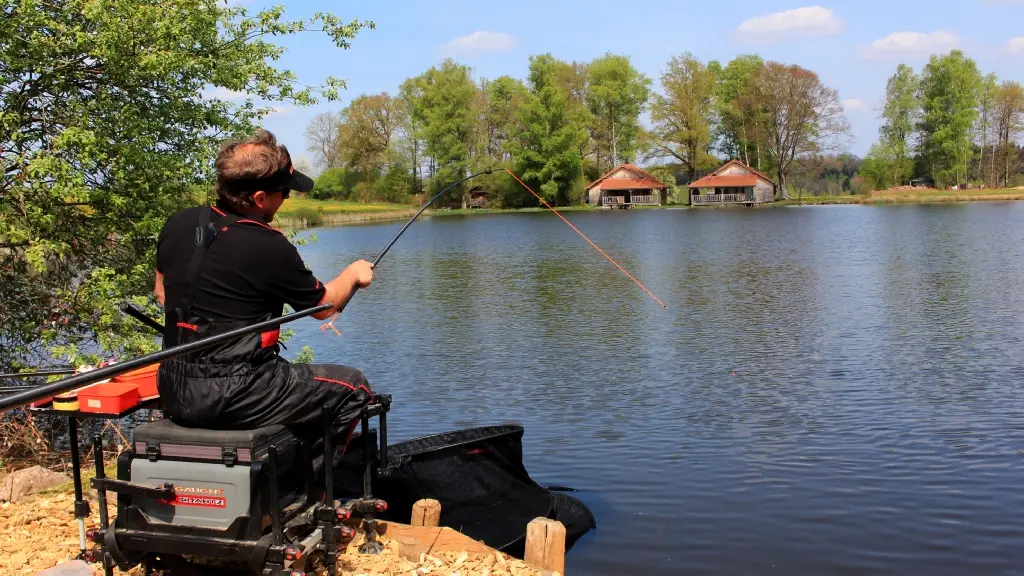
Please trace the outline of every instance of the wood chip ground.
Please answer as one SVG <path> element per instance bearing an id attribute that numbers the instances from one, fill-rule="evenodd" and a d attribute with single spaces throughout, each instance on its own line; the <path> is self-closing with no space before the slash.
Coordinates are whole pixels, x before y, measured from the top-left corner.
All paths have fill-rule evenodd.
<path id="1" fill-rule="evenodd" d="M 74 559 L 78 552 L 78 529 L 73 517 L 74 499 L 72 492 L 52 492 L 29 497 L 23 502 L 0 504 L 0 573 L 13 576 L 31 574 Z M 520 560 L 495 551 L 485 554 L 481 553 L 440 551 L 429 553 L 410 554 L 407 549 L 404 555 L 399 542 L 386 536 L 379 538 L 385 545 L 384 553 L 374 556 L 359 554 L 357 549 L 362 537 L 358 535 L 339 559 L 339 576 L 421 576 L 425 575 L 446 576 L 553 576 L 530 567 Z M 97 505 L 93 493 L 88 494 L 93 517 L 86 521 L 86 528 L 95 527 L 98 523 Z M 114 503 L 109 501 L 108 508 L 111 519 L 116 513 Z M 136 569 L 127 574 L 139 576 L 142 572 Z"/>

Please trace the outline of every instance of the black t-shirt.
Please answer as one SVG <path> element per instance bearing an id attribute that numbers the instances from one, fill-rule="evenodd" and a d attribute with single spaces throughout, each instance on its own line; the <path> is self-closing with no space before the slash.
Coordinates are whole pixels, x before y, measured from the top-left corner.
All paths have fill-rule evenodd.
<path id="1" fill-rule="evenodd" d="M 254 321 L 268 312 L 274 317 L 282 315 L 284 303 L 298 311 L 319 305 L 326 292 L 324 285 L 307 269 L 296 249 L 283 234 L 262 222 L 244 218 L 238 222 L 218 231 L 216 238 L 206 251 L 199 268 L 194 291 L 193 311 L 213 320 L 231 320 Z M 157 242 L 157 270 L 164 275 L 165 305 L 169 307 L 182 298 L 186 287 L 186 273 L 192 256 L 196 229 L 198 225 L 201 207 L 185 209 L 171 216 L 164 225 Z M 218 201 L 211 214 L 211 222 L 232 210 Z"/>

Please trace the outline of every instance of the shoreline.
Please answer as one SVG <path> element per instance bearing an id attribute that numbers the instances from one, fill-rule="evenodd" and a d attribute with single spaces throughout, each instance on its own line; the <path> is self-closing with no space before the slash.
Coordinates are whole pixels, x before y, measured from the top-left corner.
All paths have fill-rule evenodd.
<path id="1" fill-rule="evenodd" d="M 825 205 L 877 205 L 912 204 L 944 204 L 995 201 L 1024 201 L 1024 189 L 1006 189 L 1004 193 L 983 194 L 957 193 L 920 194 L 893 192 L 873 193 L 869 195 L 813 196 L 777 201 L 760 205 L 756 208 Z M 305 210 L 285 211 L 276 218 L 276 227 L 284 229 L 303 229 L 383 222 L 409 219 L 418 211 L 417 207 L 390 207 L 379 209 L 370 207 L 348 210 L 334 210 L 330 200 L 318 203 L 329 209 L 312 216 Z M 428 209 L 423 212 L 422 217 L 444 217 L 549 212 L 547 207 L 503 208 Z M 686 204 L 667 204 L 663 206 L 637 206 L 639 210 L 748 208 L 740 205 L 711 205 L 693 206 Z M 603 209 L 590 205 L 555 207 L 559 213 L 598 211 Z"/>

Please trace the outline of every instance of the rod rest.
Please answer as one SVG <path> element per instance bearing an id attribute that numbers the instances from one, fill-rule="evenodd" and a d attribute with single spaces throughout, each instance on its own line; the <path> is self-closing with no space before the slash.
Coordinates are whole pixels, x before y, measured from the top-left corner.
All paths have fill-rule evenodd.
<path id="1" fill-rule="evenodd" d="M 172 500 L 176 497 L 173 484 L 165 482 L 162 487 L 157 487 L 129 482 L 110 478 L 93 478 L 91 481 L 92 488 L 109 491 L 130 496 L 140 496 L 152 498 L 158 500 Z"/>

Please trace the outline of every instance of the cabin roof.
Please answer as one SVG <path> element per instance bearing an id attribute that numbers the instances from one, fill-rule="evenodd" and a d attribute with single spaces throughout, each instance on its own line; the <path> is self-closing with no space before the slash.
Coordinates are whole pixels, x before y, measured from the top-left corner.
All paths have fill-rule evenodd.
<path id="1" fill-rule="evenodd" d="M 770 182 L 773 182 L 771 176 L 752 167 L 737 159 L 732 159 L 725 163 L 711 174 L 715 175 L 727 168 L 734 165 L 738 165 L 748 171 L 761 177 Z"/>
<path id="2" fill-rule="evenodd" d="M 715 170 L 710 174 L 689 184 L 689 188 L 746 187 L 754 187 L 757 183 L 758 179 L 762 179 L 769 183 L 773 183 L 771 177 L 764 173 L 745 164 L 741 160 L 734 159 L 727 162 Z M 734 165 L 740 167 L 749 174 L 739 174 L 719 175 L 721 172 Z"/>
<path id="3" fill-rule="evenodd" d="M 622 163 L 607 172 L 587 186 L 588 191 L 592 189 L 600 183 L 600 190 L 656 189 L 665 189 L 669 187 L 660 181 L 652 175 L 644 170 L 632 164 L 626 163 Z M 626 170 L 635 176 L 635 178 L 608 178 L 613 174 L 621 170 Z"/>

